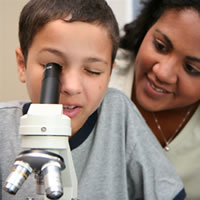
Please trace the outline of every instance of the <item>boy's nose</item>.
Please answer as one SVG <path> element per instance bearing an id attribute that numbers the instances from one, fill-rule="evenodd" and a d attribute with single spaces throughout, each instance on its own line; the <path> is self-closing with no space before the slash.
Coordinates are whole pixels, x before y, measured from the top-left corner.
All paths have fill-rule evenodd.
<path id="1" fill-rule="evenodd" d="M 153 66 L 152 70 L 154 73 L 156 77 L 160 82 L 168 84 L 175 84 L 177 82 L 178 78 L 179 65 L 177 61 L 173 59 L 168 59 L 162 62 L 157 63 Z"/>
<path id="2" fill-rule="evenodd" d="M 69 71 L 63 71 L 60 78 L 60 83 L 61 93 L 67 94 L 70 95 L 76 95 L 81 93 L 81 89 L 82 85 L 81 82 L 81 77 L 79 73 L 75 71 L 71 71 L 73 70 Z"/>

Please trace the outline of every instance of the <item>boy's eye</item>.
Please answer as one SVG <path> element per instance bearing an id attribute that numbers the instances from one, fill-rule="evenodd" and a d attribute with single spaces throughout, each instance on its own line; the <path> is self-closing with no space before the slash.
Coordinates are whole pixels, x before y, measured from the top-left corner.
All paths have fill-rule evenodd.
<path id="1" fill-rule="evenodd" d="M 161 42 L 157 40 L 153 40 L 153 43 L 155 47 L 158 52 L 167 53 L 168 51 L 168 49 L 166 45 Z"/>
<path id="2" fill-rule="evenodd" d="M 85 69 L 85 71 L 91 74 L 98 75 L 102 74 L 101 73 L 101 72 L 88 69 Z"/>
<path id="3" fill-rule="evenodd" d="M 41 64 L 43 68 L 45 68 L 47 64 L 52 63 L 54 63 L 60 66 L 62 70 L 63 66 L 57 63 L 53 62 L 47 62 L 49 63 Z"/>
<path id="4" fill-rule="evenodd" d="M 199 71 L 193 67 L 193 66 L 189 64 L 185 64 L 185 67 L 184 67 L 187 73 L 191 74 L 189 75 L 195 75 L 193 76 L 200 75 L 200 71 Z"/>

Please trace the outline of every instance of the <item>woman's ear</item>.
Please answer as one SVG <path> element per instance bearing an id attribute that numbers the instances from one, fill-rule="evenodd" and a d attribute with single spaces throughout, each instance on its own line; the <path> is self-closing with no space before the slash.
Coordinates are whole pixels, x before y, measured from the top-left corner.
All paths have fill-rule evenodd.
<path id="1" fill-rule="evenodd" d="M 25 63 L 24 56 L 21 50 L 21 48 L 17 48 L 16 51 L 16 59 L 17 63 L 18 75 L 19 80 L 23 83 L 27 82 L 26 81 L 25 78 L 25 74 L 26 68 Z"/>

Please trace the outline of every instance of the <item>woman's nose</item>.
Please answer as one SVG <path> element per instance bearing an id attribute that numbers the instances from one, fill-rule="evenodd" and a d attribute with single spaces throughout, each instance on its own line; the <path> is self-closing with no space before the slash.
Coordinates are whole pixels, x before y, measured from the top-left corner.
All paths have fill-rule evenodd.
<path id="1" fill-rule="evenodd" d="M 152 70 L 154 73 L 157 79 L 158 80 L 163 83 L 170 84 L 174 84 L 176 83 L 178 79 L 179 63 L 174 59 L 165 59 L 164 61 L 157 63 L 153 66 Z"/>
<path id="2" fill-rule="evenodd" d="M 73 95 L 80 94 L 81 92 L 82 85 L 81 84 L 81 77 L 79 73 L 75 70 L 66 70 L 68 71 L 64 71 L 61 73 L 60 82 L 61 93 L 67 94 L 69 95 Z"/>

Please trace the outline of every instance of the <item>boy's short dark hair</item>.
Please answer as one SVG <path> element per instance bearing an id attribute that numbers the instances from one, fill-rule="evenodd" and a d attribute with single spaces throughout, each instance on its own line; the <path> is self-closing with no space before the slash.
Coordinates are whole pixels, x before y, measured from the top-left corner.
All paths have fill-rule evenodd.
<path id="1" fill-rule="evenodd" d="M 108 5 L 105 0 L 30 0 L 25 6 L 22 11 L 20 16 L 19 25 L 19 38 L 20 46 L 26 62 L 28 54 L 28 51 L 32 43 L 35 36 L 43 27 L 45 25 L 49 22 L 59 19 L 63 19 L 63 20 L 67 17 L 71 16 L 71 18 L 68 22 L 80 21 L 83 22 L 96 24 L 105 28 L 110 36 L 112 43 L 112 64 L 114 62 L 119 41 L 119 31 L 118 24 L 114 15 L 111 9 Z"/>
<path id="2" fill-rule="evenodd" d="M 126 24 L 124 28 L 125 34 L 121 39 L 120 43 L 120 47 L 131 51 L 136 55 L 145 36 L 148 31 L 157 21 L 162 16 L 164 12 L 170 9 L 182 10 L 187 9 L 192 9 L 200 13 L 200 0 L 141 0 L 142 6 L 141 12 L 140 13 L 136 19 L 132 22 L 128 24 Z"/>

